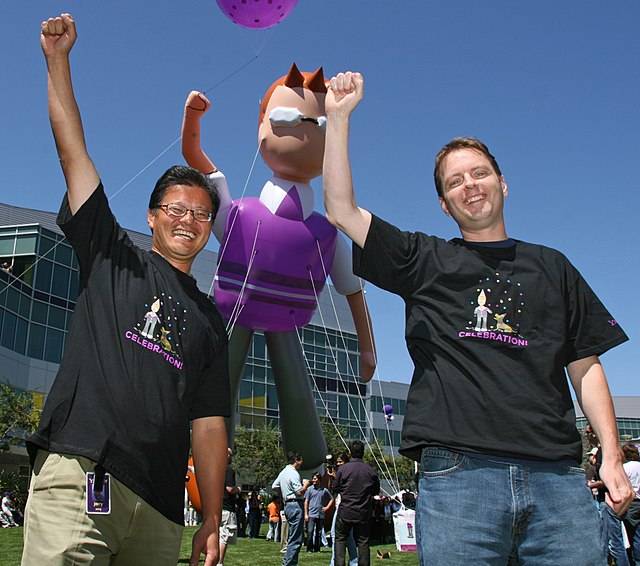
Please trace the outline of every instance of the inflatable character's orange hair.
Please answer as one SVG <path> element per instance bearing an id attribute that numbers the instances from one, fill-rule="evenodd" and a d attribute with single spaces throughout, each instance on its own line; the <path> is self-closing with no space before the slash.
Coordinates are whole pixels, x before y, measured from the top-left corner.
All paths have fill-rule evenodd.
<path id="1" fill-rule="evenodd" d="M 320 94 L 326 94 L 329 81 L 325 79 L 323 72 L 323 68 L 319 67 L 314 73 L 304 72 L 300 72 L 294 62 L 287 75 L 276 80 L 269 88 L 266 92 L 260 106 L 260 112 L 258 124 L 262 123 L 267 106 L 272 95 L 277 86 L 285 86 L 291 88 L 301 87 Z"/>

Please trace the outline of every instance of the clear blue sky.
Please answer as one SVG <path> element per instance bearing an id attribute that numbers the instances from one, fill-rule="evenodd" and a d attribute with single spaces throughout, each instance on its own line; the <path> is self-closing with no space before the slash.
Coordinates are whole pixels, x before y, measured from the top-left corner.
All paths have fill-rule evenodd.
<path id="1" fill-rule="evenodd" d="M 47 118 L 45 65 L 38 42 L 41 19 L 67 11 L 73 13 L 80 33 L 72 57 L 76 94 L 83 114 L 88 146 L 102 176 L 115 213 L 124 226 L 146 232 L 147 197 L 157 177 L 170 165 L 183 162 L 178 139 L 184 101 L 190 89 L 206 90 L 214 106 L 203 122 L 203 147 L 226 174 L 234 196 L 240 196 L 255 156 L 258 103 L 267 86 L 295 61 L 302 71 L 323 66 L 328 76 L 343 70 L 361 70 L 366 80 L 365 98 L 353 118 L 351 158 L 359 204 L 401 227 L 450 238 L 458 235 L 454 224 L 439 209 L 431 177 L 433 156 L 446 141 L 459 134 L 483 138 L 497 157 L 509 185 L 506 213 L 509 236 L 558 248 L 571 259 L 632 339 L 602 357 L 615 395 L 637 395 L 637 339 L 640 332 L 640 248 L 636 234 L 639 217 L 639 145 L 640 57 L 640 3 L 635 0 L 546 0 L 534 2 L 450 0 L 301 0 L 289 18 L 271 30 L 253 32 L 237 27 L 222 15 L 214 0 L 103 1 L 81 0 L 6 1 L 3 10 L 0 144 L 2 173 L 0 200 L 15 205 L 56 211 L 64 189 Z M 369 285 L 368 294 L 379 351 L 380 378 L 408 382 L 413 368 L 404 345 L 404 314 L 402 301 Z M 249 180 L 246 195 L 256 196 L 269 173 L 260 161 Z M 317 207 L 321 207 L 321 179 L 316 179 Z"/>

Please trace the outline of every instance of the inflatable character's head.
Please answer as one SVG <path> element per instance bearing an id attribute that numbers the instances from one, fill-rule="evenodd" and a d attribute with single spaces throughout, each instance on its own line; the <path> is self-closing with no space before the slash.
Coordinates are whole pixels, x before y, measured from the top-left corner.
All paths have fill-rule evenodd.
<path id="1" fill-rule="evenodd" d="M 322 67 L 313 73 L 300 72 L 293 63 L 288 74 L 275 81 L 266 92 L 261 104 L 258 132 L 258 139 L 263 160 L 277 177 L 293 181 L 308 182 L 321 174 L 324 150 L 325 103 L 328 82 L 324 77 Z"/>

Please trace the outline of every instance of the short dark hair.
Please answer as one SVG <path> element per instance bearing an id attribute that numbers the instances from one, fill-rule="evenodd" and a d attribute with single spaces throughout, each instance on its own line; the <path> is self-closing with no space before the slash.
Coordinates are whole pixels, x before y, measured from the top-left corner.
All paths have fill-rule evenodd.
<path id="1" fill-rule="evenodd" d="M 364 445 L 362 441 L 358 440 L 355 440 L 350 443 L 350 451 L 352 457 L 362 459 L 364 455 Z"/>
<path id="2" fill-rule="evenodd" d="M 302 459 L 299 453 L 300 452 L 293 451 L 289 451 L 287 454 L 287 463 L 289 464 L 293 464 L 297 461 Z"/>
<path id="3" fill-rule="evenodd" d="M 211 211 L 214 219 L 219 209 L 220 203 L 220 198 L 216 189 L 206 176 L 195 169 L 186 166 L 178 165 L 169 168 L 158 180 L 150 196 L 149 205 L 150 210 L 158 209 L 168 188 L 178 185 L 204 189 L 207 192 L 211 200 Z"/>
<path id="4" fill-rule="evenodd" d="M 336 456 L 336 460 L 339 459 L 340 459 L 344 462 L 342 463 L 346 463 L 350 461 L 350 457 L 348 453 L 346 452 L 341 452 Z"/>
<path id="5" fill-rule="evenodd" d="M 439 198 L 444 196 L 443 180 L 441 175 L 442 164 L 446 156 L 453 151 L 464 149 L 469 149 L 477 151 L 487 157 L 498 177 L 501 177 L 502 173 L 496 159 L 490 152 L 487 146 L 482 142 L 474 138 L 462 137 L 456 137 L 449 142 L 440 150 L 435 159 L 434 176 L 434 180 Z"/>

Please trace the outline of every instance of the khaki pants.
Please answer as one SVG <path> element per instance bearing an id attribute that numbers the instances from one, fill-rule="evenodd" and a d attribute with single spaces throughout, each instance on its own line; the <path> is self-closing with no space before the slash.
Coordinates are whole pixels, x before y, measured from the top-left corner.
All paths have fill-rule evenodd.
<path id="1" fill-rule="evenodd" d="M 25 515 L 24 546 L 22 566 L 45 565 L 49 566 L 85 564 L 117 566 L 167 565 L 176 566 L 179 556 L 183 527 L 166 518 L 112 476 L 111 481 L 111 513 L 107 515 L 86 514 L 86 472 L 94 469 L 96 463 L 82 457 L 47 452 L 40 449 L 36 459 Z"/>

